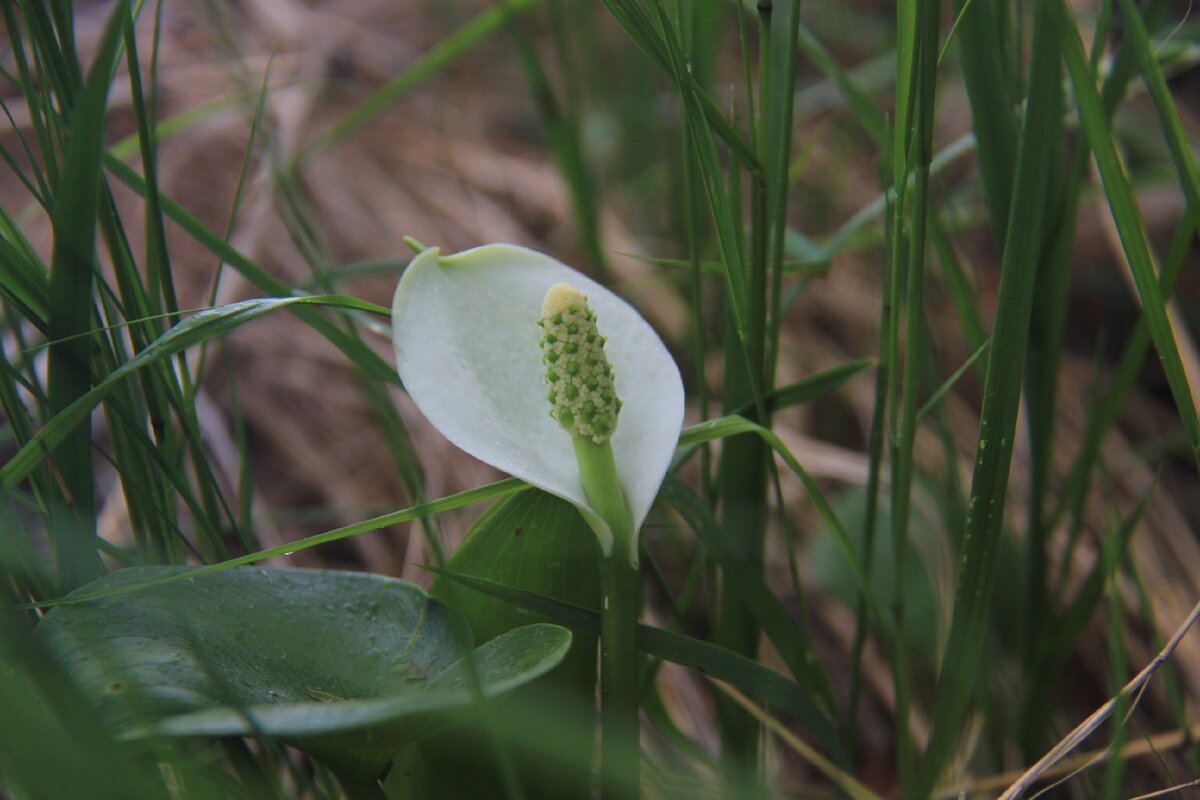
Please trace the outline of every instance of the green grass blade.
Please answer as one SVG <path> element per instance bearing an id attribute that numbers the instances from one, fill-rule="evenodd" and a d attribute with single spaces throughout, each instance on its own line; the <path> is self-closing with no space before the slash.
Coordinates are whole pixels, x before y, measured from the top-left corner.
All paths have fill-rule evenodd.
<path id="1" fill-rule="evenodd" d="M 666 76 L 674 82 L 685 102 L 694 105 L 695 119 L 704 118 L 742 164 L 752 173 L 761 174 L 762 168 L 753 149 L 743 139 L 705 92 L 681 58 L 682 46 L 675 37 L 669 20 L 662 9 L 652 5 L 654 12 L 648 11 L 640 0 L 604 0 L 605 5 L 634 42 Z"/>
<path id="2" fill-rule="evenodd" d="M 1097 166 L 1106 198 L 1134 281 L 1136 292 L 1186 435 L 1194 456 L 1200 466 L 1200 424 L 1171 326 L 1167 317 L 1165 301 L 1151 259 L 1149 246 L 1131 189 L 1117 153 L 1110 125 L 1076 31 L 1068 27 L 1062 37 L 1062 48 L 1084 131 Z M 1183 184 L 1196 185 L 1189 174 Z M 1060 6 L 1057 13 L 1066 14 Z"/>
<path id="3" fill-rule="evenodd" d="M 443 498 L 347 525 L 277 546 L 193 569 L 144 583 L 95 592 L 85 593 L 27 605 L 21 607 L 45 609 L 61 605 L 89 602 L 162 585 L 190 577 L 196 577 L 239 566 L 253 564 L 266 559 L 284 556 L 390 526 L 410 522 L 425 517 L 450 511 L 480 502 L 502 498 L 532 488 L 517 478 L 508 478 L 497 482 L 447 496 Z"/>
<path id="4" fill-rule="evenodd" d="M 934 409 L 943 397 L 948 393 L 964 374 L 976 364 L 987 350 L 990 340 L 985 340 L 974 353 L 965 360 L 962 365 L 934 391 L 926 402 L 916 413 L 917 420 L 923 419 L 930 411 Z"/>
<path id="5" fill-rule="evenodd" d="M 1078 152 L 1074 165 L 1067 156 L 1065 123 L 1060 117 L 1046 133 L 1054 138 L 1054 162 L 1065 165 L 1066 175 L 1050 187 L 1045 211 L 1049 224 L 1043 256 L 1039 264 L 1038 287 L 1032 309 L 1025 381 L 1025 408 L 1029 442 L 1027 536 L 1024 545 L 1024 604 L 1020 646 L 1026 686 L 1047 682 L 1045 672 L 1035 662 L 1043 637 L 1057 637 L 1057 632 L 1043 622 L 1049 606 L 1047 572 L 1047 539 L 1053 530 L 1045 524 L 1048 495 L 1053 491 L 1054 459 L 1063 446 L 1056 432 L 1059 401 L 1058 390 L 1065 338 L 1068 328 L 1068 309 L 1075 243 L 1076 219 L 1085 156 Z M 1023 744 L 1029 756 L 1040 750 L 1038 725 L 1026 725 Z M 1040 708 L 1030 705 L 1030 720 L 1040 716 Z"/>
<path id="6" fill-rule="evenodd" d="M 760 76 L 760 128 L 763 146 L 758 155 L 765 168 L 765 206 L 764 210 L 765 268 L 771 280 L 768 290 L 770 321 L 767 336 L 763 392 L 773 387 L 782 319 L 782 268 L 787 219 L 796 73 L 800 16 L 799 0 L 771 3 L 769 12 L 761 14 L 767 40 L 764 44 L 766 68 Z"/>
<path id="7" fill-rule="evenodd" d="M 1014 177 L 1012 166 L 1016 161 L 1018 141 L 1018 125 L 1012 88 L 1015 83 L 1006 60 L 1002 15 L 1010 13 L 1004 4 L 971 0 L 956 0 L 957 34 L 963 80 L 970 102 L 974 133 L 977 141 L 978 162 L 994 240 L 998 243 L 1005 242 Z"/>
<path id="8" fill-rule="evenodd" d="M 0 211 L 0 297 L 20 311 L 21 317 L 49 336 L 49 282 L 45 267 L 24 241 L 8 216 Z"/>
<path id="9" fill-rule="evenodd" d="M 972 286 L 960 261 L 951 243 L 941 215 L 935 214 L 930 219 L 928 234 L 941 265 L 946 287 L 954 306 L 966 347 L 971 350 L 977 350 L 982 347 L 987 337 L 984 330 L 976 287 Z"/>
<path id="10" fill-rule="evenodd" d="M 333 296 L 258 299 L 239 302 L 201 312 L 179 323 L 133 358 L 123 363 L 101 381 L 52 417 L 38 433 L 0 469 L 0 485 L 11 490 L 42 461 L 47 451 L 53 450 L 86 422 L 92 409 L 125 378 L 142 368 L 221 335 L 268 312 L 297 305 L 320 305 L 386 314 L 384 309 L 354 298 Z"/>
<path id="11" fill-rule="evenodd" d="M 740 216 L 735 215 L 733 204 L 725 188 L 723 167 L 718 156 L 717 148 L 704 111 L 702 91 L 684 78 L 687 73 L 686 61 L 673 37 L 663 37 L 668 59 L 667 64 L 682 90 L 685 124 L 692 150 L 697 161 L 701 180 L 713 219 L 720 255 L 725 268 L 725 283 L 728 294 L 728 303 L 739 339 L 745 344 L 749 339 L 747 321 L 749 310 L 748 280 L 742 252 Z"/>
<path id="12" fill-rule="evenodd" d="M 146 246 L 145 269 L 149 286 L 146 298 L 150 307 L 136 310 L 138 314 L 155 313 L 161 309 L 159 302 L 165 302 L 167 310 L 178 311 L 174 290 L 157 178 L 157 142 L 153 117 L 153 104 L 148 102 L 143 88 L 138 60 L 137 38 L 130 27 L 125 38 L 134 115 L 137 125 L 143 176 L 147 185 L 145 226 Z"/>
<path id="13" fill-rule="evenodd" d="M 763 396 L 763 403 L 768 413 L 806 403 L 834 391 L 856 376 L 876 363 L 874 359 L 860 358 L 817 372 L 775 389 Z M 734 412 L 738 415 L 744 415 L 754 412 L 753 406 L 746 406 Z"/>
<path id="14" fill-rule="evenodd" d="M 1105 437 L 1115 424 L 1126 397 L 1134 385 L 1140 371 L 1151 342 L 1144 315 L 1129 338 L 1115 368 L 1111 381 L 1099 398 L 1094 412 L 1089 416 L 1078 456 L 1071 467 L 1058 506 L 1048 520 L 1049 525 L 1058 525 L 1063 514 L 1069 515 L 1072 532 L 1079 526 L 1083 513 L 1083 507 L 1090 484 L 1089 478 L 1098 460 L 1101 446 Z M 1200 207 L 1188 211 L 1178 226 L 1162 271 L 1161 281 L 1164 295 L 1169 295 L 1185 262 L 1200 221 Z"/>
<path id="15" fill-rule="evenodd" d="M 575 223 L 588 258 L 598 278 L 603 279 L 607 262 L 601 242 L 598 198 L 595 178 L 586 161 L 577 101 L 573 101 L 573 93 L 568 90 L 561 99 L 556 94 L 552 83 L 533 45 L 525 35 L 517 35 L 517 44 L 531 93 L 540 115 L 543 129 L 558 166 L 569 190 Z M 562 49 L 565 35 L 561 25 L 556 39 Z M 568 71 L 573 67 L 566 63 L 562 71 Z"/>
<path id="16" fill-rule="evenodd" d="M 891 441 L 891 512 L 894 561 L 893 618 L 898 641 L 905 641 L 905 562 L 907 557 L 917 416 L 917 399 L 922 383 L 921 363 L 925 357 L 924 289 L 926 264 L 925 246 L 931 208 L 930 177 L 933 154 L 933 124 L 937 82 L 938 12 L 937 3 L 918 0 L 897 5 L 897 48 L 896 126 L 892 145 L 894 201 L 890 229 L 887 301 L 893 309 L 885 338 L 890 416 L 888 424 Z M 911 788 L 913 773 L 913 749 L 909 734 L 909 685 L 907 655 L 902 647 L 893 651 L 892 672 L 896 698 L 898 770 L 903 794 Z"/>
<path id="17" fill-rule="evenodd" d="M 56 144 L 58 140 L 57 117 L 53 111 L 55 104 L 52 100 L 52 80 L 35 77 L 35 69 L 46 56 L 39 56 L 35 45 L 37 28 L 36 18 L 24 25 L 21 20 L 28 20 L 37 13 L 38 4 L 10 3 L 0 3 L 0 9 L 4 14 L 10 48 L 17 68 L 14 83 L 26 105 L 41 161 L 42 172 L 44 176 L 42 195 L 48 198 L 51 193 L 49 187 L 57 183 L 60 159 Z M 25 39 L 21 34 L 27 29 L 30 46 L 34 46 L 33 60 L 32 64 Z M 30 163 L 38 163 L 38 159 L 30 158 Z"/>
<path id="18" fill-rule="evenodd" d="M 50 192 L 40 171 L 35 171 L 32 179 L 7 146 L 0 145 L 0 157 L 8 167 L 9 172 L 17 178 L 36 203 L 44 209 L 49 209 L 49 196 Z M 7 103 L 0 99 L 0 109 L 8 119 L 14 134 L 22 146 L 26 160 L 33 161 L 32 152 L 20 128 L 16 125 Z M 4 71 L 0 69 L 0 74 L 7 78 L 11 81 L 11 77 Z M 33 184 L 36 179 L 37 185 Z"/>
<path id="19" fill-rule="evenodd" d="M 1117 530 L 1106 535 L 1103 544 L 1103 557 L 1097 559 L 1091 570 L 1070 598 L 1062 615 L 1055 627 L 1055 635 L 1044 640 L 1045 650 L 1041 655 L 1040 666 L 1052 674 L 1059 674 L 1078 645 L 1081 637 L 1093 619 L 1105 588 L 1116 577 L 1116 568 L 1127 556 L 1130 543 L 1153 492 L 1149 490 L 1121 522 Z M 1051 699 L 1044 695 L 1053 691 L 1053 686 L 1043 684 L 1045 693 L 1040 699 L 1048 703 Z"/>
<path id="20" fill-rule="evenodd" d="M 941 668 L 933 716 L 931 734 L 912 797 L 928 796 L 942 770 L 958 746 L 965 714 L 978 679 L 988 632 L 992 592 L 1024 369 L 1031 306 L 1034 294 L 1054 142 L 1046 133 L 1062 113 L 1059 43 L 1060 13 L 1045 3 L 1037 8 L 1032 48 L 1031 91 L 1021 135 L 1020 148 L 1003 257 L 995 323 L 985 384 L 975 467 L 955 591 L 953 616 Z"/>
<path id="21" fill-rule="evenodd" d="M 15 591 L 12 596 L 35 598 L 53 596 L 54 580 L 50 570 L 37 551 L 34 543 L 22 528 L 21 521 L 14 508 L 12 499 L 8 492 L 0 492 L 0 573 L 6 582 L 10 582 Z M 6 399 L 5 406 L 10 405 Z"/>
<path id="22" fill-rule="evenodd" d="M 869 580 L 875 557 L 876 543 L 881 513 L 880 503 L 889 394 L 894 368 L 890 340 L 894 327 L 892 319 L 895 313 L 889 292 L 881 291 L 879 307 L 879 360 L 874 380 L 873 405 L 866 441 L 868 465 L 865 493 L 865 505 L 861 536 L 864 579 Z M 856 746 L 859 728 L 863 678 L 863 659 L 869 627 L 869 603 L 872 596 L 869 590 L 860 592 L 856 614 L 854 639 L 852 644 L 845 732 L 846 746 L 852 749 Z M 893 175 L 891 151 L 892 135 L 883 138 L 884 176 Z M 886 204 L 891 194 L 885 190 L 883 194 L 885 238 L 896 235 L 891 230 L 894 218 Z M 891 285 L 891 274 L 895 266 L 888 258 L 884 264 L 881 285 L 885 287 Z"/>
<path id="23" fill-rule="evenodd" d="M 1119 0 L 1129 35 L 1129 46 L 1135 55 L 1140 71 L 1156 110 L 1177 171 L 1180 185 L 1190 207 L 1200 207 L 1200 175 L 1192 148 L 1151 43 L 1143 20 L 1136 6 L 1129 0 Z"/>
<path id="24" fill-rule="evenodd" d="M 685 453 L 695 446 L 718 439 L 746 434 L 754 434 L 764 441 L 784 462 L 801 481 L 818 514 L 854 571 L 854 577 L 865 597 L 870 598 L 869 584 L 861 561 L 843 526 L 814 479 L 798 461 L 779 437 L 769 430 L 747 419 L 736 416 L 725 416 L 686 428 L 681 433 L 677 447 Z M 879 611 L 872 606 L 871 611 L 872 616 L 879 619 Z"/>
<path id="25" fill-rule="evenodd" d="M 91 339 L 85 335 L 93 328 L 92 299 L 96 221 L 100 193 L 102 153 L 108 91 L 124 28 L 129 22 L 127 3 L 117 3 L 106 26 L 88 81 L 71 111 L 64 170 L 54 190 L 52 220 L 54 243 L 49 290 L 50 327 L 49 398 L 51 414 L 58 414 L 88 393 L 92 368 Z M 85 419 L 53 448 L 53 460 L 65 497 L 52 506 L 51 528 L 60 580 L 65 588 L 74 588 L 102 574 L 94 543 L 95 509 L 90 426 Z"/>

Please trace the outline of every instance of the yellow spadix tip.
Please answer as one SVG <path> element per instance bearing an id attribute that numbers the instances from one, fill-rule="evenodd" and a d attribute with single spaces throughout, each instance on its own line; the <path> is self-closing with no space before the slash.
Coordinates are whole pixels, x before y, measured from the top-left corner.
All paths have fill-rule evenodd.
<path id="1" fill-rule="evenodd" d="M 556 283 L 548 289 L 544 299 L 541 314 L 543 319 L 552 317 L 565 311 L 573 306 L 583 306 L 586 302 L 586 297 L 572 285 L 565 283 Z"/>

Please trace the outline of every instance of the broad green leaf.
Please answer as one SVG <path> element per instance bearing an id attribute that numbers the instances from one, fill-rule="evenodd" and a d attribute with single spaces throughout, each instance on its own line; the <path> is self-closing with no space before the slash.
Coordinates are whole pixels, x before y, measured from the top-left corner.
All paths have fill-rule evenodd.
<path id="1" fill-rule="evenodd" d="M 600 552 L 591 530 L 572 505 L 552 495 L 535 489 L 512 495 L 500 501 L 479 518 L 445 568 L 450 571 L 484 578 L 529 592 L 546 595 L 571 604 L 596 610 L 600 594 L 599 573 Z M 513 608 L 511 604 L 474 592 L 439 575 L 430 587 L 430 595 L 461 611 L 469 622 L 477 641 L 486 642 L 516 627 L 535 620 L 527 613 Z M 576 640 L 574 650 L 587 650 L 585 674 L 595 677 L 594 641 Z"/>
<path id="2" fill-rule="evenodd" d="M 408 582 L 358 573 L 240 568 L 180 580 L 113 597 L 54 609 L 35 629 L 39 640 L 55 655 L 110 725 L 134 738 L 150 735 L 222 737 L 260 734 L 285 740 L 321 760 L 364 774 L 376 774 L 407 743 L 447 722 L 429 715 L 469 709 L 474 702 L 466 659 L 460 659 L 454 629 L 456 612 Z M 542 624 L 519 628 L 476 649 L 472 660 L 483 696 L 497 695 L 532 680 L 559 664 L 569 648 L 571 635 L 563 628 Z M 190 571 L 179 567 L 138 567 L 118 571 L 86 587 L 87 592 L 129 586 Z"/>
<path id="3" fill-rule="evenodd" d="M 140 744 L 117 742 L 84 703 L 84 696 L 71 686 L 62 670 L 31 637 L 28 623 L 0 598 L 0 712 L 0 769 L 5 791 L 16 797 L 43 798 L 90 797 L 100 800 L 152 800 L 166 796 L 159 765 L 148 761 Z M 216 797 L 216 793 L 198 788 L 195 774 L 187 779 L 197 798 Z"/>
<path id="4" fill-rule="evenodd" d="M 504 498 L 479 518 L 446 566 L 450 571 L 482 578 L 596 611 L 600 594 L 599 566 L 601 554 L 591 529 L 571 504 L 537 489 Z M 596 636 L 576 631 L 569 654 L 553 673 L 528 690 L 512 694 L 496 711 L 506 724 L 505 736 L 526 799 L 562 800 L 589 797 L 595 724 Z M 418 797 L 428 800 L 491 795 L 502 773 L 489 746 L 463 748 L 463 731 L 457 730 L 421 743 L 389 777 L 389 787 L 403 797 Z M 531 622 L 554 621 L 470 589 L 439 575 L 430 587 L 430 595 L 463 612 L 478 641 L 487 641 Z M 518 719 L 525 736 L 508 729 L 509 722 Z"/>

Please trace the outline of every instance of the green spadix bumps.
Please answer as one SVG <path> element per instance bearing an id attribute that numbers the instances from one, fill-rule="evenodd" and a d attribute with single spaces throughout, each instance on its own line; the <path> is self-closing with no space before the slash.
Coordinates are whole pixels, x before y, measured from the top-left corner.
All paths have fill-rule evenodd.
<path id="1" fill-rule="evenodd" d="M 613 371 L 604 349 L 605 339 L 598 333 L 595 315 L 587 305 L 586 296 L 569 284 L 557 283 L 547 291 L 538 325 L 544 330 L 538 346 L 542 349 L 542 362 L 546 367 L 544 378 L 549 389 L 547 398 L 551 406 L 550 414 L 570 435 L 589 438 L 598 445 L 607 441 L 615 431 L 621 403 L 616 394 L 613 381 Z"/>

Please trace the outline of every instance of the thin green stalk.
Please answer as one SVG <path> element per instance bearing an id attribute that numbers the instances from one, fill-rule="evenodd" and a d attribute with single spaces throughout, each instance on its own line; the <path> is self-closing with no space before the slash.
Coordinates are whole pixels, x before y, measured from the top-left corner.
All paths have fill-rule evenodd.
<path id="1" fill-rule="evenodd" d="M 119 3 L 110 16 L 85 88 L 79 93 L 71 114 L 71 126 L 64 159 L 66 169 L 55 186 L 53 215 L 54 244 L 49 289 L 50 308 L 49 399 L 51 415 L 60 412 L 89 391 L 92 371 L 93 279 L 97 207 L 100 199 L 101 153 L 107 98 L 113 66 L 120 53 L 121 32 L 128 21 L 128 6 Z M 95 548 L 95 497 L 90 424 L 85 421 L 52 454 L 62 496 L 51 503 L 51 532 L 62 585 L 74 588 L 102 574 Z"/>
<path id="2" fill-rule="evenodd" d="M 766 169 L 750 172 L 751 204 L 748 266 L 739 281 L 732 272 L 734 318 L 726 333 L 725 410 L 730 414 L 734 408 L 751 407 L 757 420 L 767 427 L 770 423 L 763 397 L 773 382 L 781 304 L 781 270 L 786 214 L 795 61 L 799 19 L 798 2 L 767 2 L 756 5 L 759 34 L 757 112 L 749 117 L 757 159 Z M 767 513 L 767 488 L 772 466 L 768 450 L 761 440 L 743 437 L 731 440 L 722 454 L 718 478 L 724 527 L 738 532 L 744 541 L 743 554 L 755 573 L 761 572 Z M 741 784 L 753 773 L 758 754 L 758 723 L 727 698 L 718 698 L 723 752 L 734 773 L 729 778 Z M 722 584 L 716 641 L 740 653 L 751 656 L 756 652 L 759 630 L 757 621 L 729 580 Z M 744 298 L 746 312 L 742 325 L 737 325 L 737 296 Z"/>
<path id="3" fill-rule="evenodd" d="M 889 290 L 896 304 L 903 288 L 904 350 L 900 356 L 899 315 L 893 318 L 890 343 L 892 369 L 902 365 L 900 372 L 893 372 L 892 463 L 891 515 L 894 561 L 893 613 L 896 637 L 892 654 L 896 706 L 898 767 L 903 792 L 912 789 L 914 755 L 909 735 L 909 681 L 905 643 L 905 582 L 913 472 L 913 450 L 918 422 L 918 391 L 921 385 L 922 340 L 925 334 L 923 303 L 926 234 L 929 215 L 933 117 L 936 82 L 938 27 L 938 4 L 920 1 L 901 11 L 901 26 L 911 38 L 899 51 L 907 60 L 898 66 L 909 82 L 898 84 L 898 91 L 904 91 L 900 105 L 905 110 L 903 126 L 899 110 L 895 144 L 897 200 L 893 228 L 893 268 Z M 911 190 L 899 191 L 911 179 Z M 906 215 L 908 236 L 904 236 Z"/>
<path id="4" fill-rule="evenodd" d="M 632 516 L 621 485 L 610 440 L 618 424 L 621 404 L 613 386 L 613 373 L 595 317 L 583 294 L 565 282 L 549 287 L 537 323 L 544 331 L 539 340 L 552 417 L 572 440 L 580 481 L 590 509 L 583 515 L 595 531 L 605 553 L 601 570 L 601 709 L 602 731 L 601 790 L 602 800 L 619 800 L 638 797 L 639 732 L 638 713 L 638 660 L 635 640 L 639 603 L 638 555 Z"/>
<path id="5" fill-rule="evenodd" d="M 762 175 L 750 175 L 750 201 L 749 256 L 739 286 L 746 310 L 742 327 L 728 313 L 725 334 L 724 410 L 728 415 L 736 405 L 755 408 L 754 419 L 768 425 L 762 410 L 767 309 L 767 288 L 766 185 Z M 755 573 L 761 573 L 766 522 L 768 450 L 757 437 L 736 437 L 727 443 L 719 462 L 717 492 L 722 504 L 722 521 L 727 529 L 737 531 L 744 541 L 743 554 Z M 733 786 L 757 785 L 760 779 L 754 776 L 759 753 L 759 723 L 728 698 L 717 697 L 718 719 L 727 778 Z M 756 654 L 759 635 L 758 622 L 726 574 L 722 576 L 715 643 L 752 658 Z M 760 9 L 760 93 L 758 118 L 752 123 L 757 156 L 761 157 L 765 144 L 763 79 L 770 48 L 770 13 Z M 740 180 L 740 176 L 730 175 L 731 185 Z M 732 303 L 728 311 L 737 311 Z"/>
<path id="6" fill-rule="evenodd" d="M 1066 331 L 1072 257 L 1075 244 L 1075 222 L 1084 154 L 1082 148 L 1074 166 L 1061 182 L 1049 187 L 1046 215 L 1051 232 L 1039 268 L 1039 287 L 1031 314 L 1029 347 L 1025 384 L 1025 406 L 1030 445 L 1027 520 L 1028 535 L 1025 544 L 1024 607 L 1021 620 L 1021 658 L 1027 679 L 1025 687 L 1037 687 L 1041 682 L 1048 690 L 1057 684 L 1053 679 L 1046 680 L 1037 656 L 1044 638 L 1059 636 L 1057 629 L 1044 623 L 1049 605 L 1047 570 L 1047 540 L 1053 529 L 1046 523 L 1047 501 L 1051 491 L 1055 451 L 1062 448 L 1055 434 L 1059 374 Z M 1027 707 L 1022 735 L 1026 756 L 1033 758 L 1045 748 L 1038 728 L 1044 729 L 1048 707 L 1032 703 Z M 1051 126 L 1056 162 L 1067 163 L 1064 132 L 1061 118 Z"/>
<path id="7" fill-rule="evenodd" d="M 601 686 L 602 762 L 601 795 L 604 800 L 639 796 L 638 777 L 640 755 L 638 711 L 639 700 L 636 637 L 640 584 L 639 572 L 614 548 L 614 554 L 605 559 L 601 572 L 602 600 L 601 623 Z"/>
<path id="8" fill-rule="evenodd" d="M 891 376 L 894 368 L 891 360 L 894 311 L 891 292 L 887 291 L 895 266 L 889 249 L 883 267 L 880 307 L 880 357 L 875 376 L 871 419 L 867 442 L 868 470 L 865 497 L 862 560 L 864 575 L 869 578 L 874 553 L 884 453 L 884 441 Z M 845 744 L 848 751 L 853 752 L 859 724 L 859 709 L 862 686 L 862 664 L 869 624 L 868 607 L 871 596 L 863 591 L 858 598 L 855 633 L 852 649 L 845 734 Z M 892 174 L 892 136 L 884 138 L 884 175 Z M 894 216 L 890 208 L 884 208 L 885 238 L 891 240 L 895 237 Z M 892 196 L 886 189 L 882 194 L 886 203 Z"/>
<path id="9" fill-rule="evenodd" d="M 631 550 L 634 540 L 630 514 L 619 480 L 610 442 L 594 443 L 590 437 L 573 436 L 572 440 L 586 497 L 612 532 L 612 550 L 604 557 L 601 572 L 601 716 L 602 732 L 601 797 L 605 800 L 638 796 L 637 766 L 640 758 L 638 720 L 638 660 L 635 640 L 640 602 L 640 584 L 635 554 Z"/>
<path id="10" fill-rule="evenodd" d="M 699 235 L 701 198 L 696 184 L 695 163 L 687 152 L 688 137 L 686 131 L 681 133 L 684 141 L 682 164 L 683 220 L 688 258 L 691 267 L 688 271 L 692 318 L 692 343 L 698 408 L 701 421 L 711 418 L 708 385 L 705 373 L 705 355 L 708 349 L 705 334 L 704 303 L 705 295 L 701 272 Z M 706 446 L 701 450 L 701 494 L 707 498 L 712 496 L 712 450 Z"/>
<path id="11" fill-rule="evenodd" d="M 764 115 L 760 158 L 765 166 L 766 180 L 766 269 L 772 280 L 769 289 L 770 305 L 770 326 L 768 330 L 763 392 L 770 392 L 774 387 L 783 314 L 782 278 L 786 235 L 791 144 L 793 128 L 796 64 L 800 22 L 800 0 L 774 3 L 769 25 L 764 28 L 763 34 L 771 39 L 770 46 L 762 48 L 765 58 L 760 81 L 761 105 Z"/>
<path id="12" fill-rule="evenodd" d="M 549 5 L 549 13 L 554 29 L 555 50 L 565 84 L 561 97 L 557 96 L 527 37 L 518 35 L 517 39 L 528 78 L 541 112 L 549 143 L 569 188 L 575 224 L 589 262 L 598 279 L 603 279 L 607 271 L 607 260 L 602 243 L 598 183 L 589 159 L 584 138 L 585 124 L 583 109 L 587 94 L 577 52 L 588 55 L 586 48 L 593 44 L 588 35 L 593 31 L 589 25 L 578 25 L 574 28 L 580 35 L 578 39 L 571 38 L 572 28 L 566 24 L 568 16 L 578 8 L 574 5 L 557 0 Z"/>

